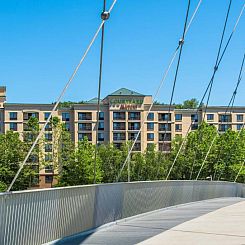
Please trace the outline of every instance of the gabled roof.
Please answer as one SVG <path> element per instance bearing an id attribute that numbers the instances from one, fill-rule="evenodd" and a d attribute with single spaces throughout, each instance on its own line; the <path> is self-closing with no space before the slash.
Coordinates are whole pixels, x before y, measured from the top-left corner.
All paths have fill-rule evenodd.
<path id="1" fill-rule="evenodd" d="M 97 104 L 98 102 L 98 98 L 96 97 L 94 98 L 91 99 L 91 100 L 84 102 L 87 104 Z"/>
<path id="2" fill-rule="evenodd" d="M 132 96 L 130 95 L 137 96 L 144 96 L 144 95 L 134 91 L 130 90 L 126 88 L 120 88 L 120 89 L 108 95 L 111 96 Z"/>

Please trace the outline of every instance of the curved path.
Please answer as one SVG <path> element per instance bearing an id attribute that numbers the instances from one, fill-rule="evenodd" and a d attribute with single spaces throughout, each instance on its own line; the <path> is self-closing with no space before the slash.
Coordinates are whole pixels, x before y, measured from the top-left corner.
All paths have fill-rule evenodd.
<path id="1" fill-rule="evenodd" d="M 70 244 L 75 245 L 85 244 L 88 245 L 96 244 L 111 245 L 131 245 L 139 243 L 142 245 L 183 244 L 245 244 L 245 203 L 244 199 L 238 198 L 221 198 L 180 205 L 163 209 L 137 216 L 106 225 L 90 233 L 84 233 L 63 239 L 49 244 L 62 245 Z"/>

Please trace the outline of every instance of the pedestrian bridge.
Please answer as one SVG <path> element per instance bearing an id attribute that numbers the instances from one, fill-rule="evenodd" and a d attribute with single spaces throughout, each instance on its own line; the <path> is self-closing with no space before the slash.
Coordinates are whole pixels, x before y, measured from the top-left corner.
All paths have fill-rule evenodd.
<path id="1" fill-rule="evenodd" d="M 33 190 L 5 193 L 0 194 L 0 245 L 22 244 L 27 245 L 48 243 L 55 244 L 134 244 L 142 242 L 142 244 L 161 244 L 163 240 L 168 244 L 179 244 L 171 242 L 172 237 L 178 237 L 177 232 L 181 232 L 181 237 L 189 232 L 182 232 L 190 230 L 191 224 L 187 230 L 181 226 L 179 230 L 171 230 L 187 221 L 192 222 L 196 218 L 221 208 L 227 208 L 231 205 L 239 205 L 245 196 L 245 185 L 236 183 L 203 181 L 150 181 L 146 182 L 140 182 L 105 184 L 37 190 Z M 195 237 L 199 232 L 194 229 L 198 224 L 193 224 L 191 237 Z M 239 234 L 240 239 L 245 239 L 245 234 Z M 227 216 L 227 211 L 224 215 L 220 214 L 220 217 Z M 203 232 L 211 233 L 204 228 Z M 203 224 L 203 219 L 199 222 Z"/>

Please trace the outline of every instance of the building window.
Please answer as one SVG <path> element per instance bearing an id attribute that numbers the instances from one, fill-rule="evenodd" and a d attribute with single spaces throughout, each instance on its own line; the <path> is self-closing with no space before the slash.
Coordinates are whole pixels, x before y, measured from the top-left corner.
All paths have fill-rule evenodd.
<path id="1" fill-rule="evenodd" d="M 52 152 L 52 144 L 45 144 L 45 152 Z"/>
<path id="2" fill-rule="evenodd" d="M 147 133 L 147 141 L 154 141 L 154 133 Z"/>
<path id="3" fill-rule="evenodd" d="M 15 131 L 17 131 L 17 123 L 15 123 L 11 122 L 10 125 L 10 130 Z"/>
<path id="4" fill-rule="evenodd" d="M 25 121 L 26 120 L 29 120 L 31 118 L 35 118 L 39 119 L 39 113 L 35 112 L 30 112 L 28 113 L 24 113 L 23 117 Z"/>
<path id="5" fill-rule="evenodd" d="M 128 120 L 140 120 L 140 112 L 129 112 L 128 115 Z"/>
<path id="6" fill-rule="evenodd" d="M 125 123 L 123 122 L 113 122 L 113 130 L 125 130 Z"/>
<path id="7" fill-rule="evenodd" d="M 98 130 L 104 130 L 104 122 L 99 122 L 98 125 Z"/>
<path id="8" fill-rule="evenodd" d="M 237 117 L 237 121 L 239 122 L 243 122 L 243 115 L 242 114 L 238 114 Z"/>
<path id="9" fill-rule="evenodd" d="M 159 143 L 159 151 L 168 152 L 170 152 L 171 148 L 171 143 L 167 142 L 163 142 L 165 143 Z"/>
<path id="10" fill-rule="evenodd" d="M 154 130 L 154 123 L 147 123 L 147 130 L 149 131 Z"/>
<path id="11" fill-rule="evenodd" d="M 214 114 L 207 114 L 207 121 L 213 121 L 214 119 Z"/>
<path id="12" fill-rule="evenodd" d="M 79 123 L 78 126 L 78 130 L 81 131 L 91 131 L 92 129 L 92 123 Z"/>
<path id="13" fill-rule="evenodd" d="M 219 127 L 219 131 L 224 132 L 228 130 L 230 127 L 231 129 L 231 125 L 227 124 L 220 124 Z"/>
<path id="14" fill-rule="evenodd" d="M 70 113 L 64 112 L 62 114 L 62 121 L 70 121 Z"/>
<path id="15" fill-rule="evenodd" d="M 122 145 L 122 143 L 113 143 L 114 147 L 118 149 L 121 149 Z"/>
<path id="16" fill-rule="evenodd" d="M 78 112 L 78 120 L 92 120 L 92 113 L 90 112 Z"/>
<path id="17" fill-rule="evenodd" d="M 45 183 L 48 183 L 46 184 L 50 183 L 50 185 L 53 181 L 53 175 L 45 175 Z"/>
<path id="18" fill-rule="evenodd" d="M 139 130 L 140 128 L 140 123 L 136 122 L 133 123 L 129 122 L 128 125 L 128 130 Z"/>
<path id="19" fill-rule="evenodd" d="M 182 114 L 175 114 L 175 121 L 182 121 Z"/>
<path id="20" fill-rule="evenodd" d="M 81 141 L 85 139 L 86 138 L 89 140 L 87 141 L 92 141 L 92 134 L 90 133 L 78 133 L 78 140 Z"/>
<path id="21" fill-rule="evenodd" d="M 47 120 L 51 113 L 49 112 L 45 112 L 44 115 L 44 119 Z"/>
<path id="22" fill-rule="evenodd" d="M 113 140 L 116 141 L 121 140 L 125 140 L 126 138 L 125 133 L 113 133 Z"/>
<path id="23" fill-rule="evenodd" d="M 17 112 L 10 112 L 9 115 L 10 120 L 17 120 Z"/>
<path id="24" fill-rule="evenodd" d="M 171 141 L 171 133 L 160 133 L 159 136 L 159 141 Z"/>
<path id="25" fill-rule="evenodd" d="M 69 131 L 70 131 L 70 123 L 67 123 L 67 121 L 64 125 L 66 130 Z"/>
<path id="26" fill-rule="evenodd" d="M 46 166 L 45 167 L 45 173 L 53 173 L 54 172 L 53 167 L 52 165 L 48 165 Z"/>
<path id="27" fill-rule="evenodd" d="M 104 120 L 104 112 L 99 112 L 99 120 Z"/>
<path id="28" fill-rule="evenodd" d="M 175 127 L 175 131 L 179 131 L 178 132 L 182 131 L 182 124 L 176 124 Z"/>
<path id="29" fill-rule="evenodd" d="M 113 120 L 125 120 L 125 112 L 113 112 Z"/>
<path id="30" fill-rule="evenodd" d="M 159 121 L 171 121 L 171 114 L 169 113 L 159 113 Z"/>
<path id="31" fill-rule="evenodd" d="M 50 133 L 46 133 L 45 136 L 45 140 L 48 141 L 52 141 L 52 134 Z"/>
<path id="32" fill-rule="evenodd" d="M 52 124 L 50 123 L 48 123 L 45 128 L 45 131 L 52 131 Z"/>
<path id="33" fill-rule="evenodd" d="M 198 122 L 198 115 L 196 114 L 192 114 L 191 117 L 191 121 L 194 122 Z"/>
<path id="34" fill-rule="evenodd" d="M 104 141 L 104 133 L 98 133 L 98 141 Z"/>
<path id="35" fill-rule="evenodd" d="M 141 151 L 141 143 L 135 143 L 134 148 L 133 146 L 133 151 Z"/>
<path id="36" fill-rule="evenodd" d="M 148 114 L 147 119 L 148 120 L 154 120 L 154 112 L 153 114 L 152 112 Z"/>
<path id="37" fill-rule="evenodd" d="M 159 131 L 171 131 L 171 124 L 169 123 L 159 123 Z"/>
<path id="38" fill-rule="evenodd" d="M 243 128 L 243 124 L 237 124 L 237 130 L 241 130 Z"/>
<path id="39" fill-rule="evenodd" d="M 137 140 L 138 141 L 142 140 L 141 139 L 141 135 L 140 133 L 138 137 L 137 136 L 138 135 L 138 133 L 129 133 L 128 136 L 128 140 L 130 140 L 134 141 L 136 138 L 137 137 Z"/>
<path id="40" fill-rule="evenodd" d="M 224 114 L 220 114 L 222 115 L 219 115 L 219 122 L 231 122 L 231 115 Z"/>
<path id="41" fill-rule="evenodd" d="M 52 160 L 52 154 L 45 154 L 45 162 L 51 162 Z"/>
<path id="42" fill-rule="evenodd" d="M 191 126 L 191 130 L 197 130 L 198 128 L 198 124 L 192 124 Z"/>

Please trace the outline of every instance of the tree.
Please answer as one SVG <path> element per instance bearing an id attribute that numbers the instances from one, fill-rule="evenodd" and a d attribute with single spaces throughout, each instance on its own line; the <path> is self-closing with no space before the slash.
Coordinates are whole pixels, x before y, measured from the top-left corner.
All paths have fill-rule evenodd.
<path id="1" fill-rule="evenodd" d="M 19 134 L 9 130 L 6 134 L 1 134 L 0 137 L 0 191 L 5 191 L 10 184 L 18 170 L 26 155 L 27 151 L 26 145 L 19 139 Z M 34 176 L 34 172 L 30 164 L 25 165 L 15 183 L 13 186 L 12 190 L 22 190 L 30 187 L 30 179 Z"/>
<path id="2" fill-rule="evenodd" d="M 186 100 L 182 103 L 184 104 L 177 104 L 174 106 L 178 109 L 197 109 L 199 105 L 199 101 L 195 98 L 193 98 L 189 100 Z"/>
<path id="3" fill-rule="evenodd" d="M 77 147 L 74 152 L 67 161 L 62 164 L 62 171 L 59 178 L 59 186 L 66 186 L 79 185 L 92 184 L 94 179 L 94 160 L 95 146 L 88 142 L 88 140 L 86 137 L 81 141 L 79 142 Z M 101 168 L 101 161 L 98 156 L 96 166 L 96 181 L 97 183 L 101 182 L 102 177 Z"/>

